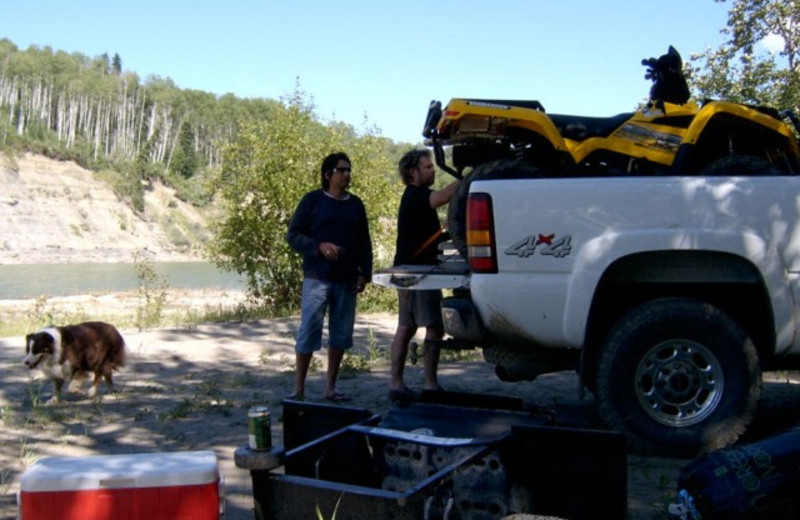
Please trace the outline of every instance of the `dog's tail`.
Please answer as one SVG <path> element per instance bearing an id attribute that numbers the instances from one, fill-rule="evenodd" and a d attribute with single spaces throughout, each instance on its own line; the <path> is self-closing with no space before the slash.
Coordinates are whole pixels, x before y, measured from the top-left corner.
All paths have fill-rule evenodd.
<path id="1" fill-rule="evenodd" d="M 109 342 L 114 347 L 110 352 L 110 358 L 109 360 L 114 369 L 120 368 L 125 366 L 127 358 L 127 346 L 124 338 L 116 327 L 111 326 L 111 330 L 110 330 L 113 340 Z"/>
<path id="2" fill-rule="evenodd" d="M 127 346 L 124 338 L 120 335 L 119 351 L 118 353 L 117 366 L 121 368 L 122 367 L 126 366 L 127 358 Z"/>
<path id="3" fill-rule="evenodd" d="M 117 366 L 121 368 L 122 367 L 126 366 L 127 358 L 127 348 L 125 342 L 123 341 L 120 346 L 120 350 L 118 358 Z"/>

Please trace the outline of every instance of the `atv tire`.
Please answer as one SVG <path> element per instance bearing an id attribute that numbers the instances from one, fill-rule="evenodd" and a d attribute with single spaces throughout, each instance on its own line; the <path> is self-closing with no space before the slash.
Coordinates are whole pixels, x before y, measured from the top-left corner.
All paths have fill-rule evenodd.
<path id="1" fill-rule="evenodd" d="M 503 159 L 484 163 L 474 169 L 464 178 L 454 194 L 448 208 L 448 230 L 454 245 L 463 257 L 467 260 L 468 256 L 466 242 L 466 221 L 467 203 L 471 182 L 478 180 L 523 179 L 545 177 L 541 169 L 524 161 Z"/>
<path id="2" fill-rule="evenodd" d="M 765 159 L 756 156 L 737 154 L 733 154 L 715 160 L 704 167 L 701 172 L 701 175 L 710 176 L 777 176 L 782 174 L 778 168 Z"/>
<path id="3" fill-rule="evenodd" d="M 644 303 L 633 309 L 614 326 L 604 344 L 599 360 L 596 395 L 600 414 L 610 428 L 624 433 L 633 452 L 645 455 L 681 456 L 690 457 L 730 445 L 743 433 L 752 420 L 760 393 L 761 376 L 754 344 L 737 322 L 716 307 L 698 300 L 687 298 L 663 298 Z"/>

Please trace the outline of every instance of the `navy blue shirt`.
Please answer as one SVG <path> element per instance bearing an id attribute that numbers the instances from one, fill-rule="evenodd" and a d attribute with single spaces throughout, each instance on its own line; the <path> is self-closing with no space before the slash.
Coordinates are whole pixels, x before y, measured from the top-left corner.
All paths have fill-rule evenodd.
<path id="1" fill-rule="evenodd" d="M 359 275 L 364 276 L 367 281 L 371 281 L 373 256 L 366 212 L 362 200 L 351 193 L 346 199 L 337 199 L 326 194 L 321 188 L 305 194 L 298 205 L 290 221 L 287 239 L 291 247 L 303 255 L 303 272 L 305 277 L 326 281 L 355 283 Z M 319 254 L 318 246 L 323 242 L 331 242 L 340 247 L 337 261 L 332 261 Z"/>

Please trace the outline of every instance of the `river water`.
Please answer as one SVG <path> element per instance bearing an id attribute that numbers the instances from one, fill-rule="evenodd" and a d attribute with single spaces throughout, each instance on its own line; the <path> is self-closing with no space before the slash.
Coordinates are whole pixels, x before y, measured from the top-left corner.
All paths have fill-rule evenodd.
<path id="1" fill-rule="evenodd" d="M 140 282 L 133 263 L 77 263 L 73 264 L 24 264 L 0 265 L 0 299 L 19 299 L 34 298 L 42 295 L 50 297 L 103 292 L 119 292 L 135 290 L 139 287 Z M 178 289 L 213 289 L 244 290 L 247 284 L 239 274 L 219 271 L 214 264 L 207 262 L 158 262 L 150 264 L 167 287 Z"/>

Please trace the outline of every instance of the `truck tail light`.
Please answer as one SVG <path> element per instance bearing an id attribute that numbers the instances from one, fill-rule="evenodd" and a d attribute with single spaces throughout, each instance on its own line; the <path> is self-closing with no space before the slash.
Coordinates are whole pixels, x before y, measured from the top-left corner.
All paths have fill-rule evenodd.
<path id="1" fill-rule="evenodd" d="M 467 213 L 467 243 L 469 263 L 472 271 L 479 273 L 496 273 L 497 269 L 496 246 L 495 248 L 492 202 L 491 195 L 484 193 L 471 193 L 468 198 Z"/>

